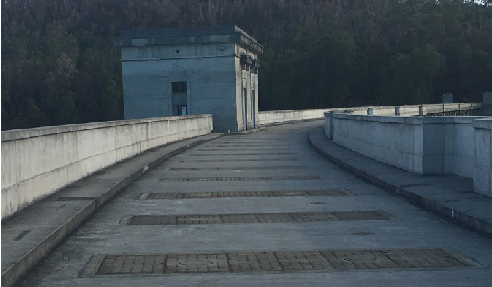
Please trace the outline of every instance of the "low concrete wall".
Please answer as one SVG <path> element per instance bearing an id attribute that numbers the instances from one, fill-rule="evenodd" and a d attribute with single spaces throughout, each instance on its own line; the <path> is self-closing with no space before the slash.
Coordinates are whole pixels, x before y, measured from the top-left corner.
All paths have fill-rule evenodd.
<path id="1" fill-rule="evenodd" d="M 441 174 L 451 174 L 472 178 L 474 161 L 473 121 L 479 117 L 408 117 L 351 115 L 343 114 L 333 114 L 332 133 L 333 142 L 377 160 L 412 172 L 424 175 Z M 329 125 L 329 115 L 327 121 Z"/>
<path id="2" fill-rule="evenodd" d="M 341 108 L 319 109 L 293 110 L 285 110 L 263 111 L 259 113 L 259 121 L 261 126 L 273 124 L 290 122 L 294 121 L 298 121 L 316 119 L 321 119 L 324 117 L 324 113 L 332 111 L 341 113 L 343 112 L 355 114 L 366 114 L 368 106 L 361 106 L 363 107 Z"/>
<path id="3" fill-rule="evenodd" d="M 2 172 L 2 219 L 11 215 L 36 200 L 51 194 L 62 187 L 98 170 L 157 146 L 210 133 L 213 125 L 212 115 L 187 116 L 119 121 L 50 127 L 45 127 L 22 130 L 14 130 L 2 132 L 2 156 L 1 160 Z"/>
<path id="4" fill-rule="evenodd" d="M 473 179 L 475 192 L 492 197 L 492 118 L 488 118 L 474 121 L 473 125 L 474 127 L 474 151 L 475 155 Z"/>
<path id="5" fill-rule="evenodd" d="M 373 109 L 373 115 L 395 115 L 395 106 L 359 106 L 361 107 L 342 108 L 320 109 L 294 110 L 263 111 L 259 113 L 259 119 L 260 125 L 267 125 L 295 121 L 315 119 L 322 119 L 324 114 L 331 111 L 341 113 L 347 113 L 359 115 L 366 115 L 368 107 Z M 446 112 L 480 109 L 482 105 L 481 103 L 449 103 L 445 104 L 428 104 L 423 106 L 423 115 L 432 114 L 436 114 Z M 400 116 L 414 116 L 419 115 L 419 105 L 408 105 L 400 107 Z"/>
<path id="6" fill-rule="evenodd" d="M 334 142 L 349 149 L 377 160 L 421 175 L 435 175 L 450 174 L 473 179 L 476 192 L 492 197 L 492 119 L 488 117 L 469 117 L 465 116 L 451 117 L 405 117 L 344 114 L 330 112 L 325 114 L 325 125 L 324 130 L 327 137 L 332 138 Z"/>
<path id="7" fill-rule="evenodd" d="M 296 121 L 312 119 L 323 118 L 323 113 L 332 109 L 309 109 L 307 110 L 285 110 L 267 111 L 259 112 L 259 119 L 260 125 L 267 125 L 271 124 L 288 122 L 292 121 Z"/>

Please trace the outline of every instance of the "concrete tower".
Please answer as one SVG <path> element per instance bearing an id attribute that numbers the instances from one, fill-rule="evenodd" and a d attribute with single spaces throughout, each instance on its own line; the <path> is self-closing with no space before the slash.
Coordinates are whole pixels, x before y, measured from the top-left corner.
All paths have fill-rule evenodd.
<path id="1" fill-rule="evenodd" d="M 132 119 L 200 114 L 213 114 L 214 130 L 219 132 L 230 131 L 241 131 L 256 128 L 258 121 L 258 70 L 260 66 L 258 55 L 263 52 L 263 47 L 252 37 L 236 26 L 217 26 L 213 27 L 200 27 L 122 31 L 121 37 L 114 39 L 115 46 L 122 48 L 122 71 L 124 95 L 124 119 Z"/>

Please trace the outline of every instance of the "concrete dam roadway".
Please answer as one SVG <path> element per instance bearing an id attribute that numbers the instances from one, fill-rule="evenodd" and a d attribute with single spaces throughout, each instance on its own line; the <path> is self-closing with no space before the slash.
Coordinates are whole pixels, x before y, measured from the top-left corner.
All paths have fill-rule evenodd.
<path id="1" fill-rule="evenodd" d="M 274 126 L 253 134 L 225 136 L 201 144 L 167 160 L 125 189 L 56 249 L 21 282 L 20 286 L 267 286 L 492 286 L 492 241 L 444 220 L 353 176 L 328 161 L 311 148 L 308 142 L 308 132 L 322 125 L 321 120 Z"/>

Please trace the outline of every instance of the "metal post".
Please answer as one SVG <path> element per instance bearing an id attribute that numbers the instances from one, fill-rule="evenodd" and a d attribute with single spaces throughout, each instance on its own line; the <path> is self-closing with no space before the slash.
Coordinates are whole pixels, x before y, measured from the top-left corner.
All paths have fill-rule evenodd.
<path id="1" fill-rule="evenodd" d="M 367 115 L 373 115 L 373 108 L 371 107 L 367 109 Z"/>
<path id="2" fill-rule="evenodd" d="M 419 116 L 423 116 L 424 114 L 423 107 L 425 107 L 421 104 L 420 106 L 419 104 Z"/>
<path id="3" fill-rule="evenodd" d="M 395 116 L 400 116 L 400 106 L 395 106 Z"/>

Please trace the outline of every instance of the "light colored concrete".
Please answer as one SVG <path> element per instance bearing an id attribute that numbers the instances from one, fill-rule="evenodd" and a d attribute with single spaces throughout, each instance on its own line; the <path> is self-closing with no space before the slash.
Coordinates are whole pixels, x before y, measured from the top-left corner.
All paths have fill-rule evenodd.
<path id="1" fill-rule="evenodd" d="M 180 140 L 207 134 L 212 131 L 212 115 L 200 115 L 163 118 L 153 118 L 141 120 L 118 121 L 103 123 L 94 123 L 53 127 L 47 127 L 23 130 L 14 130 L 2 132 L 2 218 L 7 217 L 35 201 L 51 194 L 60 188 L 98 170 L 157 146 Z"/>
<path id="2" fill-rule="evenodd" d="M 335 143 L 380 161 L 406 170 L 425 175 L 434 174 L 451 174 L 471 178 L 473 174 L 472 166 L 475 159 L 473 132 L 474 134 L 473 121 L 482 117 L 407 117 L 385 116 L 371 116 L 344 114 L 326 114 L 325 123 L 325 133 L 329 138 L 333 138 Z"/>
<path id="3" fill-rule="evenodd" d="M 38 287 L 43 286 L 117 286 L 121 287 L 138 286 L 233 286 L 237 287 L 256 286 L 280 287 L 321 286 L 423 286 L 430 287 L 453 286 L 489 286 L 492 279 L 492 245 L 490 241 L 474 233 L 454 225 L 388 194 L 382 190 L 360 180 L 320 157 L 307 143 L 308 132 L 315 127 L 321 127 L 323 121 L 313 121 L 270 127 L 264 131 L 250 135 L 223 137 L 206 145 L 219 146 L 231 141 L 235 145 L 244 145 L 250 141 L 286 145 L 300 161 L 296 164 L 304 165 L 303 174 L 319 175 L 322 180 L 209 182 L 161 182 L 154 179 L 166 177 L 202 177 L 202 171 L 186 172 L 168 170 L 178 164 L 183 167 L 230 167 L 278 165 L 278 162 L 190 162 L 181 160 L 190 160 L 200 147 L 188 151 L 166 162 L 130 186 L 55 250 L 20 286 Z M 484 267 L 437 270 L 379 270 L 344 272 L 217 274 L 186 274 L 147 276 L 124 275 L 81 277 L 79 273 L 93 254 L 156 254 L 180 252 L 251 251 L 343 249 L 416 248 L 449 248 L 475 260 Z M 389 212 L 394 218 L 384 221 L 361 221 L 294 223 L 230 224 L 172 226 L 123 226 L 118 223 L 122 217 L 130 215 L 162 215 L 230 213 L 271 213 L 278 212 L 372 210 Z M 291 190 L 309 190 L 321 188 L 346 188 L 355 195 L 348 197 L 235 198 L 184 199 L 180 200 L 138 200 L 139 193 L 154 192 L 258 191 Z M 280 172 L 272 170 L 247 171 L 248 175 L 267 176 Z M 223 171 L 209 170 L 207 176 L 222 177 Z M 244 152 L 255 152 L 256 147 L 244 146 Z M 284 175 L 296 175 L 296 170 L 283 170 Z M 325 204 L 311 204 L 321 201 Z"/>
<path id="4" fill-rule="evenodd" d="M 487 119 L 476 120 L 473 125 L 474 129 L 474 151 L 475 155 L 473 179 L 475 192 L 492 197 L 492 118 L 485 118 Z"/>
<path id="5" fill-rule="evenodd" d="M 333 117 L 334 113 L 335 112 L 331 111 L 324 114 L 325 116 L 324 132 L 326 136 L 330 139 L 334 138 L 333 137 L 333 129 L 334 131 L 333 123 L 334 125 Z"/>
<path id="6" fill-rule="evenodd" d="M 367 115 L 368 109 L 371 108 L 373 115 L 395 116 L 395 106 L 361 106 L 359 107 L 341 108 L 319 109 L 295 110 L 285 110 L 263 111 L 259 113 L 259 120 L 261 125 L 267 125 L 290 122 L 303 120 L 322 119 L 325 113 L 332 111 L 338 113 L 347 113 L 357 115 Z M 436 114 L 446 112 L 462 111 L 467 110 L 477 110 L 482 107 L 482 103 L 448 103 L 444 104 L 427 104 L 423 106 L 423 115 L 432 114 Z M 402 116 L 415 116 L 419 115 L 419 105 L 407 105 L 405 106 L 399 106 L 400 114 Z"/>
<path id="7" fill-rule="evenodd" d="M 483 103 L 445 103 L 441 104 L 423 104 L 423 115 L 436 114 L 454 112 L 458 111 L 477 110 L 481 109 Z M 419 116 L 419 105 L 406 105 L 404 106 L 400 106 L 400 116 Z M 373 115 L 386 116 L 394 116 L 394 106 L 373 106 Z M 359 108 L 354 108 L 354 114 L 361 114 L 365 115 L 366 112 L 361 113 L 358 109 L 363 108 L 367 109 L 369 107 L 361 107 Z"/>
<path id="8" fill-rule="evenodd" d="M 266 125 L 278 123 L 283 123 L 287 122 L 323 118 L 323 114 L 332 109 L 309 109 L 305 110 L 285 110 L 267 111 L 263 111 L 259 113 L 259 120 L 261 125 Z"/>
<path id="9" fill-rule="evenodd" d="M 76 182 L 45 199 L 31 205 L 2 222 L 2 235 L 1 239 L 2 245 L 2 286 L 11 286 L 16 282 L 49 253 L 62 241 L 68 237 L 77 228 L 122 190 L 143 175 L 149 172 L 156 166 L 185 150 L 207 141 L 215 139 L 221 135 L 215 133 L 181 141 L 153 149 L 121 162 Z M 57 201 L 59 197 L 75 198 L 72 200 Z"/>
<path id="10" fill-rule="evenodd" d="M 322 128 L 312 129 L 309 135 L 309 141 L 316 150 L 332 162 L 360 178 L 382 188 L 388 192 L 404 198 L 409 202 L 425 210 L 430 211 L 471 230 L 476 231 L 488 238 L 492 238 L 492 199 L 473 192 L 473 180 L 455 176 L 423 176 L 402 170 L 341 147 L 323 135 Z"/>

